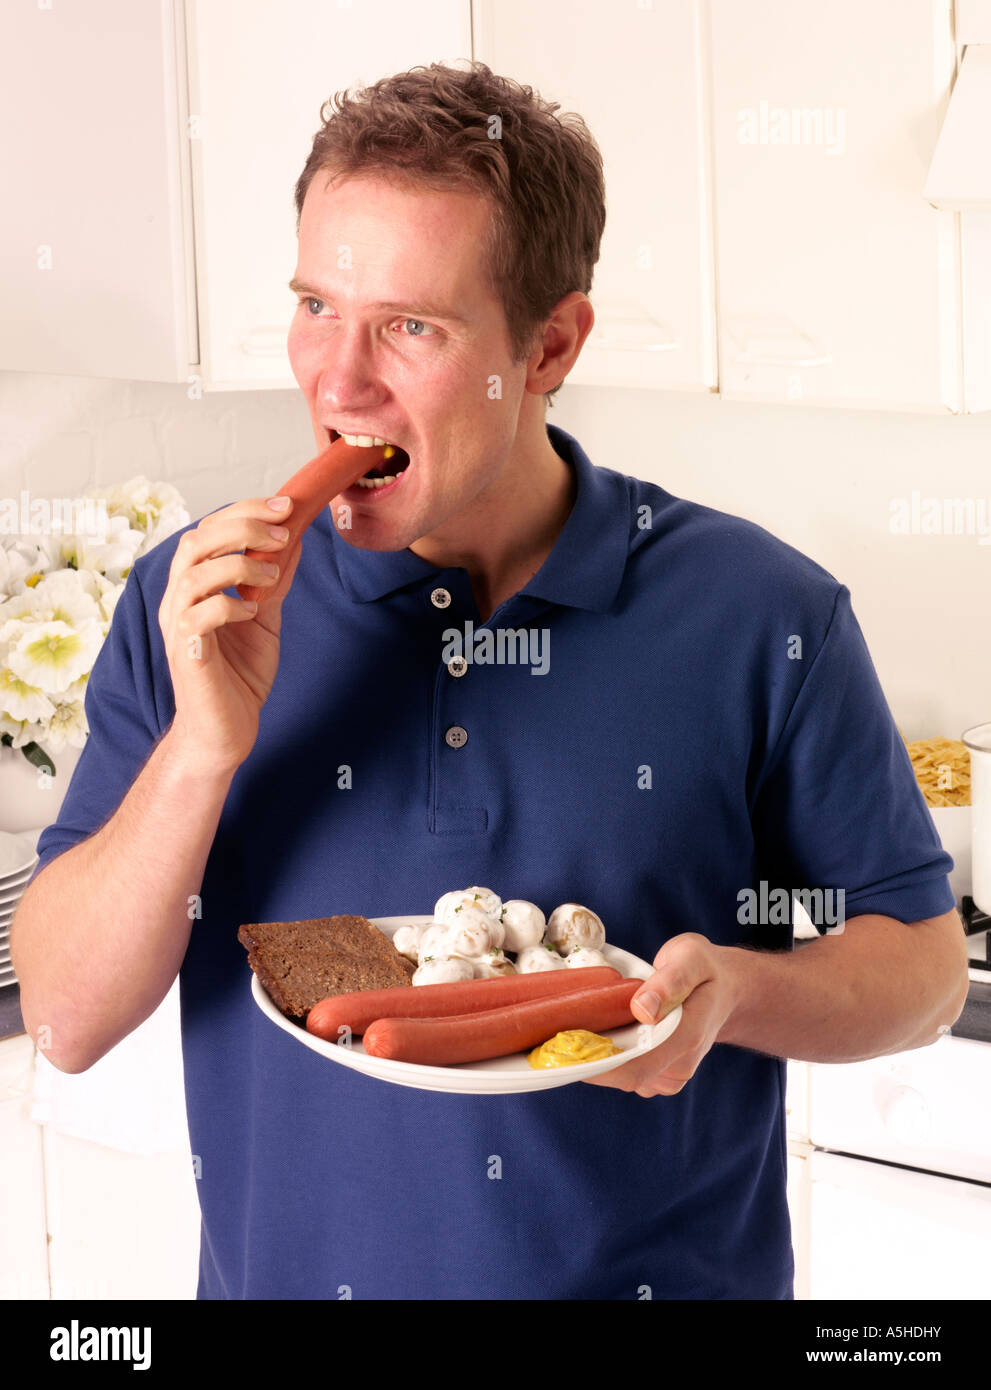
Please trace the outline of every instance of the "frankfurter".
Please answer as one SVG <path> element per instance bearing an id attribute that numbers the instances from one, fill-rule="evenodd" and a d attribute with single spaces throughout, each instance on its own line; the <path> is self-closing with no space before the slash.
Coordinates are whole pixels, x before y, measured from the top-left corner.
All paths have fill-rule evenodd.
<path id="1" fill-rule="evenodd" d="M 533 1000 L 470 1014 L 439 1018 L 384 1018 L 372 1022 L 365 1031 L 363 1045 L 367 1055 L 400 1061 L 443 1066 L 514 1054 L 535 1047 L 563 1029 L 583 1028 L 595 1032 L 636 1022 L 629 1005 L 633 996 L 643 985 L 642 979 L 625 979 L 615 984 Z"/>
<path id="2" fill-rule="evenodd" d="M 340 435 L 318 455 L 297 471 L 281 489 L 279 494 L 291 497 L 295 506 L 285 523 L 290 532 L 283 555 L 288 556 L 307 528 L 317 516 L 340 492 L 382 461 L 383 446 L 365 448 L 348 444 Z M 261 601 L 270 590 L 266 586 L 237 585 L 237 592 L 246 601 Z M 271 552 L 247 550 L 246 554 L 252 559 L 271 560 Z"/>
<path id="3" fill-rule="evenodd" d="M 356 1036 L 361 1035 L 375 1020 L 394 1017 L 415 1018 L 433 1018 L 464 1015 L 541 998 L 552 997 L 617 983 L 622 980 L 621 972 L 611 967 L 576 967 L 569 969 L 429 985 L 365 990 L 330 996 L 314 1005 L 306 1018 L 306 1029 L 316 1036 L 336 1042 L 345 1026 Z"/>

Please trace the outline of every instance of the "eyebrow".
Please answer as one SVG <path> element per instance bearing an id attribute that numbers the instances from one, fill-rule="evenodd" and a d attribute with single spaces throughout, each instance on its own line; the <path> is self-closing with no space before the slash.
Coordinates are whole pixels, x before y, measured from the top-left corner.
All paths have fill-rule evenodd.
<path id="1" fill-rule="evenodd" d="M 374 311 L 405 312 L 413 316 L 436 319 L 463 325 L 468 324 L 468 319 L 454 312 L 450 307 L 441 305 L 431 305 L 422 301 L 416 306 L 399 302 L 380 301 L 367 306 Z M 333 303 L 333 295 L 331 291 L 312 285 L 295 277 L 288 284 L 289 289 L 295 293 L 317 298 L 329 303 Z"/>

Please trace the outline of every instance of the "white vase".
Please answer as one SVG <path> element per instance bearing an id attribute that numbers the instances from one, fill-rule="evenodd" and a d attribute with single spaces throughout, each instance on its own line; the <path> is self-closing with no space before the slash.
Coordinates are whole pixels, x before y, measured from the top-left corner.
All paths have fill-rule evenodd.
<path id="1" fill-rule="evenodd" d="M 68 746 L 56 753 L 42 747 L 55 769 L 55 776 L 49 776 L 26 759 L 20 750 L 0 744 L 0 831 L 15 833 L 30 830 L 40 830 L 56 819 L 82 749 Z"/>

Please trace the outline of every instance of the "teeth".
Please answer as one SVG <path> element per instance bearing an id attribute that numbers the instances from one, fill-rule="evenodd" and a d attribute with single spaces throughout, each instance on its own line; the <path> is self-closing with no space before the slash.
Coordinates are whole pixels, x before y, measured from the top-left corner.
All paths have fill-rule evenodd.
<path id="1" fill-rule="evenodd" d="M 384 446 L 388 444 L 387 440 L 381 438 L 364 435 L 352 435 L 342 434 L 342 438 L 351 446 L 366 447 Z"/>
<path id="2" fill-rule="evenodd" d="M 389 475 L 382 478 L 373 479 L 362 477 L 357 480 L 358 485 L 368 489 L 372 488 L 377 489 L 395 481 L 398 475 Z"/>

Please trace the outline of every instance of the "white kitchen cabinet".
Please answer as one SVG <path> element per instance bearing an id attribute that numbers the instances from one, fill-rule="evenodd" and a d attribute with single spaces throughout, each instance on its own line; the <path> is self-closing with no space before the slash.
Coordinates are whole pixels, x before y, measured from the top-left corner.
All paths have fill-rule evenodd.
<path id="1" fill-rule="evenodd" d="M 294 385 L 284 342 L 296 300 L 286 287 L 296 265 L 294 187 L 321 122 L 320 107 L 334 92 L 422 63 L 470 58 L 469 0 L 423 0 L 413 8 L 399 0 L 279 0 L 87 0 L 87 4 L 9 5 L 0 8 L 0 116 L 8 132 L 0 157 L 6 209 L 0 225 L 0 289 L 5 305 L 0 337 L 0 369 L 191 384 L 189 390 Z"/>
<path id="2" fill-rule="evenodd" d="M 193 1164 L 188 1143 L 169 1152 L 142 1154 L 125 1152 L 66 1133 L 31 1118 L 36 1052 L 28 1034 L 19 1034 L 0 1044 L 0 1300 L 97 1299 L 195 1299 L 198 1271 L 200 1219 Z"/>
<path id="3" fill-rule="evenodd" d="M 46 1125 L 44 1129 L 46 1181 L 49 1213 L 51 1298 L 95 1300 L 193 1300 L 196 1295 L 200 1233 L 200 1217 L 192 1159 L 188 1149 L 152 1155 L 131 1154 L 64 1134 Z"/>
<path id="4" fill-rule="evenodd" d="M 811 1183 L 810 1226 L 812 1252 L 810 1291 L 812 1299 L 897 1300 L 945 1299 L 986 1301 L 991 1294 L 988 1254 L 991 1244 L 991 1187 L 816 1150 L 809 1159 Z"/>
<path id="5" fill-rule="evenodd" d="M 190 110 L 198 116 L 197 137 L 190 142 L 196 222 L 196 279 L 199 302 L 203 383 L 221 389 L 262 386 L 295 387 L 286 351 L 286 337 L 297 299 L 286 287 L 296 267 L 294 187 L 309 154 L 314 135 L 321 125 L 320 107 L 333 93 L 420 65 L 471 58 L 469 0 L 353 0 L 345 4 L 316 0 L 279 0 L 279 4 L 245 4 L 243 0 L 189 0 Z"/>
<path id="6" fill-rule="evenodd" d="M 4 192 L 4 214 L 0 222 L 0 292 L 4 305 L 0 335 L 0 370 L 182 382 L 196 359 L 194 287 L 186 254 L 191 244 L 182 185 L 188 153 L 181 110 L 185 85 L 181 77 L 176 22 L 181 7 L 165 0 L 89 0 L 84 4 L 54 3 L 0 6 L 0 115 L 7 137 L 0 144 L 0 177 Z"/>
<path id="7" fill-rule="evenodd" d="M 808 1105 L 808 1064 L 802 1061 L 788 1060 L 786 1064 L 786 1133 L 788 1138 L 806 1142 L 809 1136 Z"/>
<path id="8" fill-rule="evenodd" d="M 810 1146 L 789 1139 L 787 1147 L 787 1199 L 791 1224 L 792 1244 L 795 1265 L 794 1280 L 794 1299 L 807 1301 L 809 1294 L 811 1256 L 810 1245 L 810 1195 L 809 1162 L 812 1151 Z"/>
<path id="9" fill-rule="evenodd" d="M 958 226 L 953 213 L 931 208 L 922 195 L 955 70 L 951 0 L 839 0 L 824 6 L 817 0 L 709 0 L 720 390 L 726 397 L 953 412 L 964 408 Z"/>
<path id="10" fill-rule="evenodd" d="M 41 1130 L 29 1117 L 33 1079 L 34 1045 L 26 1033 L 0 1041 L 0 1243 L 0 1302 L 11 1300 L 44 1300 L 50 1298 L 44 1167 Z"/>
<path id="11" fill-rule="evenodd" d="M 590 295 L 597 320 L 568 382 L 711 390 L 716 386 L 711 234 L 702 92 L 703 50 L 699 0 L 664 0 L 664 4 L 620 6 L 605 0 L 477 0 L 473 7 L 474 54 L 496 72 L 531 87 L 565 111 L 576 111 L 585 119 L 602 152 L 606 186 L 607 222 Z"/>

